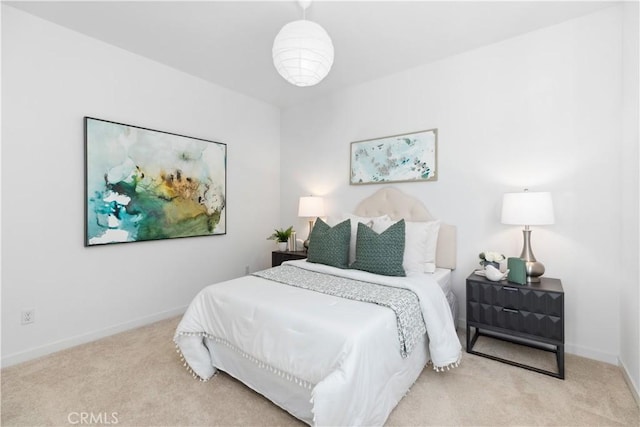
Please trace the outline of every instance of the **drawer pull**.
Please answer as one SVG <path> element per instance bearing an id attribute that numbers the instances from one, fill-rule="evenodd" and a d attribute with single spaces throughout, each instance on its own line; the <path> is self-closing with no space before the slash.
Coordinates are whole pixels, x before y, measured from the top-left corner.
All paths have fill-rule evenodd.
<path id="1" fill-rule="evenodd" d="M 507 308 L 502 308 L 502 311 L 511 313 L 515 313 L 515 314 L 519 313 L 519 310 Z"/>
<path id="2" fill-rule="evenodd" d="M 518 288 L 513 287 L 509 287 L 505 286 L 502 288 L 507 291 L 518 291 Z"/>

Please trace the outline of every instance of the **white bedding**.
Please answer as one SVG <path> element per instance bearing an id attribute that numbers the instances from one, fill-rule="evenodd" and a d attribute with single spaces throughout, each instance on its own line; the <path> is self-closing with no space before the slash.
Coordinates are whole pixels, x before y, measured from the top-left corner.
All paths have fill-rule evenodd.
<path id="1" fill-rule="evenodd" d="M 449 304 L 452 316 L 454 321 L 454 325 L 458 322 L 458 302 L 456 297 L 452 290 L 451 283 L 451 270 L 443 268 L 436 268 L 435 272 L 431 274 L 443 291 L 447 300 Z"/>
<path id="2" fill-rule="evenodd" d="M 440 268 L 436 268 L 435 272 L 431 274 L 442 290 L 445 295 L 451 291 L 451 270 L 447 269 Z"/>
<path id="3" fill-rule="evenodd" d="M 287 403 L 286 397 L 270 396 L 268 376 L 262 381 L 253 369 L 252 378 L 239 378 L 303 420 L 318 425 L 382 425 L 391 411 L 420 373 L 426 359 L 428 341 L 434 366 L 442 368 L 458 364 L 461 350 L 444 293 L 432 275 L 422 274 L 405 278 L 391 278 L 353 270 L 343 270 L 304 261 L 288 262 L 300 268 L 412 289 L 419 296 L 430 339 L 405 360 L 400 356 L 395 316 L 392 310 L 379 306 L 340 298 L 289 286 L 253 276 L 249 276 L 209 286 L 199 293 L 189 307 L 178 327 L 174 339 L 189 366 L 199 378 L 208 379 L 215 373 L 218 356 L 209 352 L 224 352 L 237 354 L 271 376 L 276 375 L 309 392 L 311 406 L 310 410 Z M 237 376 L 241 376 L 242 367 L 235 367 Z"/>

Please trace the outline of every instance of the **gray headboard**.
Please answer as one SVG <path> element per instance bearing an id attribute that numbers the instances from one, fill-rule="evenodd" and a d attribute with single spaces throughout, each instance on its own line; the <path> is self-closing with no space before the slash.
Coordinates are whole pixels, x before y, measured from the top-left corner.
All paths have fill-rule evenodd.
<path id="1" fill-rule="evenodd" d="M 393 187 L 385 187 L 360 202 L 354 213 L 359 216 L 372 217 L 387 214 L 394 220 L 398 220 L 403 218 L 407 221 L 431 221 L 435 219 L 425 207 L 422 202 L 408 195 Z M 436 266 L 441 268 L 456 269 L 456 227 L 448 224 L 441 223 L 438 238 L 436 256 Z"/>

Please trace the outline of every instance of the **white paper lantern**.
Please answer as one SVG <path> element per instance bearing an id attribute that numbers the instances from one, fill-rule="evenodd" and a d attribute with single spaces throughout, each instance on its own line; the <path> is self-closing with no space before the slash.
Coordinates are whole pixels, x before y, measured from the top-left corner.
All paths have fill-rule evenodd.
<path id="1" fill-rule="evenodd" d="M 298 20 L 286 24 L 280 31 L 274 41 L 272 52 L 274 65 L 279 74 L 289 82 L 297 86 L 312 86 L 318 83 L 327 76 L 332 66 L 334 57 L 334 49 L 331 39 L 325 30 L 318 24 L 307 20 Z"/>

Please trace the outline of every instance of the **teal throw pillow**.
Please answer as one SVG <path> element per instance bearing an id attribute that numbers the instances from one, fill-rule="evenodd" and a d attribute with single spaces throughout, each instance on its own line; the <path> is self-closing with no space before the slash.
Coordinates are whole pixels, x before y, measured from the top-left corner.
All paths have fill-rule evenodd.
<path id="1" fill-rule="evenodd" d="M 319 218 L 317 218 L 309 239 L 309 244 L 307 258 L 308 262 L 323 264 L 344 269 L 348 268 L 349 252 L 349 246 L 351 231 L 351 224 L 349 219 L 331 227 Z"/>
<path id="2" fill-rule="evenodd" d="M 358 224 L 356 247 L 356 259 L 351 268 L 388 276 L 407 276 L 403 267 L 403 262 L 405 243 L 405 220 L 401 220 L 392 225 L 380 234 L 377 233 L 362 223 Z"/>

